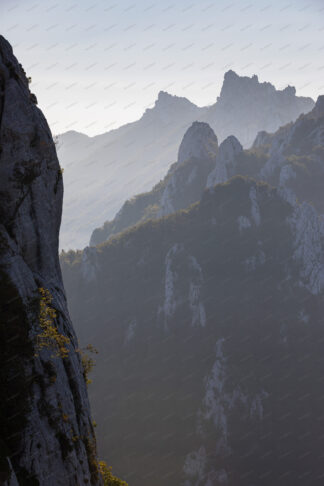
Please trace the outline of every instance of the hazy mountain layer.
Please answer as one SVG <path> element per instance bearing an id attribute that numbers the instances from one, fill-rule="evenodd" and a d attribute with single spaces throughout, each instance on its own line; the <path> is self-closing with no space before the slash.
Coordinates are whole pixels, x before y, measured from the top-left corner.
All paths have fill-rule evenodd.
<path id="1" fill-rule="evenodd" d="M 267 182 L 278 187 L 288 200 L 311 201 L 320 213 L 324 213 L 324 108 L 323 97 L 319 97 L 313 110 L 306 115 L 301 115 L 296 122 L 285 125 L 272 135 L 264 131 L 259 133 L 251 149 L 245 150 L 234 136 L 227 137 L 218 148 L 215 134 L 207 124 L 195 122 L 186 132 L 179 149 L 178 162 L 172 165 L 166 177 L 150 192 L 139 195 L 127 201 L 113 220 L 105 223 L 94 231 L 90 241 L 91 246 L 102 243 L 112 236 L 128 227 L 151 218 L 157 218 L 188 206 L 201 198 L 204 189 L 226 181 L 234 175 L 247 175 Z"/>
<path id="2" fill-rule="evenodd" d="M 245 148 L 249 147 L 260 130 L 273 131 L 312 109 L 314 102 L 309 98 L 296 97 L 294 88 L 289 87 L 281 91 L 276 89 L 269 83 L 259 83 L 256 75 L 251 78 L 239 76 L 230 70 L 225 76 L 220 95 L 215 104 L 209 107 L 200 108 L 186 99 L 160 92 L 153 108 L 146 111 L 140 120 L 123 126 L 100 136 L 90 137 L 74 132 L 68 132 L 58 137 L 58 153 L 61 164 L 64 168 L 65 196 L 60 243 L 61 249 L 81 248 L 88 244 L 91 233 L 95 227 L 101 226 L 104 221 L 113 218 L 125 200 L 137 194 L 150 190 L 165 174 L 172 162 L 176 160 L 179 145 L 186 130 L 196 120 L 207 121 L 215 132 L 220 142 L 230 135 L 235 135 Z"/>

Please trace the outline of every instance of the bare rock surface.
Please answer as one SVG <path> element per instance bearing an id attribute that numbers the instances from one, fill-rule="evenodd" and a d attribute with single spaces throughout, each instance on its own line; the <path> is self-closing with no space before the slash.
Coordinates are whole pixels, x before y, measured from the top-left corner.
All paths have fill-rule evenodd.
<path id="1" fill-rule="evenodd" d="M 80 356 L 76 351 L 78 346 L 69 315 L 62 281 L 58 255 L 58 238 L 61 219 L 63 192 L 62 175 L 51 133 L 43 114 L 37 107 L 37 98 L 29 89 L 29 82 L 23 69 L 13 54 L 10 44 L 0 35 L 0 283 L 1 287 L 0 296 L 0 373 L 1 387 L 0 428 L 1 432 L 0 445 L 1 466 L 0 483 L 9 486 L 23 485 L 56 486 L 101 485 L 97 470 L 96 447 L 87 393 Z M 67 346 L 67 357 L 63 358 L 49 347 L 37 351 L 37 337 L 41 332 L 39 316 L 40 288 L 47 289 L 52 300 L 50 307 L 55 310 L 56 316 L 53 323 L 60 335 L 69 339 Z"/>

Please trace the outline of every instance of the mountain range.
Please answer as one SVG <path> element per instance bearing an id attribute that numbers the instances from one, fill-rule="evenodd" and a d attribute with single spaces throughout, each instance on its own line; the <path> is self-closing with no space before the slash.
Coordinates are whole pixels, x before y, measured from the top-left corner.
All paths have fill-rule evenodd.
<path id="1" fill-rule="evenodd" d="M 209 125 L 203 122 L 194 122 L 187 131 L 179 148 L 178 161 L 171 166 L 165 178 L 150 191 L 134 197 L 126 201 L 113 220 L 105 222 L 102 226 L 94 230 L 90 240 L 92 246 L 102 243 L 120 231 L 151 218 L 158 218 L 187 207 L 201 198 L 205 189 L 226 181 L 235 175 L 241 175 L 264 181 L 279 188 L 291 202 L 297 200 L 311 202 L 320 213 L 324 213 L 324 201 L 322 188 L 324 184 L 324 97 L 320 96 L 312 111 L 299 117 L 295 123 L 291 122 L 272 134 L 263 131 L 259 133 L 250 149 L 244 149 L 236 137 L 230 135 L 218 146 L 217 137 Z"/>
<path id="2" fill-rule="evenodd" d="M 124 201 L 132 196 L 150 190 L 165 174 L 170 164 L 176 160 L 178 147 L 188 127 L 195 121 L 207 122 L 215 132 L 220 142 L 230 135 L 235 135 L 246 149 L 252 144 L 258 132 L 262 130 L 272 132 L 288 122 L 294 121 L 300 114 L 310 111 L 315 103 L 311 98 L 296 97 L 295 88 L 289 86 L 282 90 L 277 90 L 269 83 L 259 83 L 257 76 L 249 77 L 240 76 L 229 70 L 225 75 L 220 95 L 215 103 L 207 107 L 198 107 L 185 98 L 171 95 L 161 90 L 153 108 L 147 109 L 139 120 L 93 138 L 77 132 L 67 132 L 57 137 L 57 147 L 59 160 L 64 170 L 65 194 L 62 225 L 60 236 L 60 247 L 66 249 L 82 248 L 87 245 L 93 229 L 103 224 L 107 220 L 113 218 Z"/>
<path id="3" fill-rule="evenodd" d="M 90 394 L 95 416 L 100 428 L 98 439 L 100 453 L 109 455 L 116 468 L 134 486 L 164 485 L 177 486 L 249 486 L 259 484 L 263 486 L 320 486 L 324 472 L 322 454 L 324 437 L 320 425 L 323 420 L 322 405 L 323 358 L 324 230 L 322 185 L 324 170 L 324 97 L 319 97 L 313 110 L 272 133 L 260 132 L 249 150 L 244 148 L 235 136 L 229 136 L 219 144 L 216 134 L 206 122 L 195 122 L 188 128 L 179 147 L 177 159 L 163 180 L 150 191 L 131 199 L 123 205 L 116 218 L 93 233 L 92 246 L 80 251 L 63 252 L 61 258 L 63 275 L 71 312 L 82 344 L 92 343 L 99 351 Z"/>

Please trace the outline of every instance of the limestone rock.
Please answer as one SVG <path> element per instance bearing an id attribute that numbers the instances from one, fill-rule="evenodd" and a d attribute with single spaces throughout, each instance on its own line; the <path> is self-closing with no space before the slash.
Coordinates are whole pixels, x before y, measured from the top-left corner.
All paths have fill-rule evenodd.
<path id="1" fill-rule="evenodd" d="M 1 317 L 0 366 L 2 399 L 0 417 L 2 463 L 7 465 L 1 479 L 9 486 L 20 484 L 36 484 L 40 486 L 73 486 L 86 484 L 101 485 L 96 466 L 96 446 L 80 356 L 77 351 L 78 345 L 69 315 L 58 257 L 58 243 L 61 218 L 63 191 L 62 175 L 51 133 L 43 114 L 36 106 L 35 99 L 30 93 L 28 80 L 23 69 L 14 56 L 10 44 L 0 36 L 0 222 L 0 313 Z M 37 337 L 42 331 L 39 320 L 40 287 L 46 289 L 52 299 L 51 306 L 55 309 L 56 317 L 53 322 L 59 334 L 69 339 L 67 357 L 63 359 L 51 346 L 37 350 Z"/>

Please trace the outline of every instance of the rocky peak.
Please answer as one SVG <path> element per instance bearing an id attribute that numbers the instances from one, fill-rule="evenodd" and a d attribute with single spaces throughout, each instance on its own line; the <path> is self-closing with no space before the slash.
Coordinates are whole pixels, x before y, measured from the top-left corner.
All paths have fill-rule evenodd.
<path id="1" fill-rule="evenodd" d="M 259 82 L 258 76 L 254 75 L 252 77 L 240 76 L 233 71 L 228 71 L 224 76 L 224 80 L 220 95 L 215 104 L 210 107 L 203 120 L 209 123 L 215 131 L 220 140 L 224 140 L 228 135 L 235 134 L 245 148 L 249 148 L 255 139 L 257 133 L 261 130 L 274 133 L 279 127 L 297 119 L 303 113 L 308 113 L 314 105 L 312 98 L 297 97 L 295 87 L 289 86 L 282 90 L 277 90 L 270 82 Z"/>
<path id="2" fill-rule="evenodd" d="M 210 173 L 208 177 L 206 187 L 211 188 L 217 184 L 225 182 L 236 173 L 237 163 L 237 156 L 243 151 L 243 147 L 236 137 L 232 135 L 228 137 L 220 144 L 219 149 L 217 154 L 214 169 Z"/>
<path id="3" fill-rule="evenodd" d="M 218 141 L 214 132 L 208 124 L 203 122 L 198 122 L 196 121 L 189 127 L 184 136 L 180 145 L 178 155 L 178 162 L 181 163 L 191 158 L 204 159 L 212 158 L 216 156 L 218 149 Z"/>
<path id="4" fill-rule="evenodd" d="M 240 76 L 236 73 L 231 70 L 224 74 L 224 79 L 220 95 L 219 100 L 226 100 L 233 97 L 236 98 L 240 97 L 246 93 L 252 94 L 255 89 L 260 89 L 261 86 L 265 91 L 273 91 L 276 89 L 269 83 L 259 83 L 258 76 L 254 75 L 251 77 L 244 76 Z"/>
<path id="5" fill-rule="evenodd" d="M 186 98 L 172 95 L 164 91 L 160 91 L 153 107 L 146 110 L 142 118 L 145 123 L 154 123 L 158 120 L 162 121 L 165 124 L 174 123 L 175 119 L 185 123 L 187 119 L 191 122 L 195 117 L 199 118 L 199 114 L 202 109 L 192 103 Z"/>
<path id="6" fill-rule="evenodd" d="M 287 87 L 282 90 L 283 93 L 287 95 L 294 96 L 296 95 L 296 88 L 292 86 L 288 85 Z"/>
<path id="7" fill-rule="evenodd" d="M 218 157 L 223 159 L 226 160 L 232 160 L 238 153 L 242 152 L 243 148 L 241 144 L 238 139 L 234 136 L 230 135 L 220 144 L 219 148 Z"/>
<path id="8" fill-rule="evenodd" d="M 158 108 L 169 108 L 175 106 L 187 108 L 197 108 L 196 105 L 191 102 L 186 98 L 173 95 L 172 95 L 165 91 L 161 91 L 158 93 L 158 97 L 155 103 L 155 107 Z"/>
<path id="9" fill-rule="evenodd" d="M 267 98 L 279 101 L 282 103 L 300 103 L 305 105 L 305 112 L 310 110 L 314 101 L 309 98 L 296 98 L 296 88 L 289 85 L 285 88 L 281 90 L 277 90 L 274 85 L 268 82 L 259 82 L 258 75 L 253 75 L 252 77 L 244 76 L 240 76 L 232 70 L 225 72 L 223 84 L 219 98 L 219 102 L 229 103 L 233 100 L 239 100 L 240 103 L 252 99 L 256 102 L 260 99 L 264 99 L 265 102 Z"/>
<path id="10" fill-rule="evenodd" d="M 58 256 L 58 242 L 62 208 L 63 188 L 62 174 L 51 133 L 43 114 L 36 106 L 36 97 L 29 91 L 29 81 L 23 69 L 13 54 L 11 46 L 4 38 L 0 37 L 0 282 L 0 376 L 2 400 L 0 414 L 1 437 L 0 442 L 1 484 L 8 486 L 27 484 L 42 486 L 74 486 L 78 484 L 101 485 L 98 473 L 95 441 L 82 365 L 77 342 L 69 316 Z M 37 347 L 43 332 L 42 312 L 51 317 L 47 324 L 64 344 L 64 354 L 55 339 L 50 338 L 42 348 Z"/>

